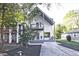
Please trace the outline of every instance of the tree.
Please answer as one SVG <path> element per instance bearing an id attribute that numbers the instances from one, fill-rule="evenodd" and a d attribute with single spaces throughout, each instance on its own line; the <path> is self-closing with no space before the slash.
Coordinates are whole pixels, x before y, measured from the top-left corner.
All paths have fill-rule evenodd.
<path id="1" fill-rule="evenodd" d="M 68 12 L 64 17 L 64 19 L 66 23 L 66 25 L 69 24 L 67 27 L 69 27 L 71 29 L 76 28 L 74 27 L 79 28 L 79 12 L 76 10 L 72 10 Z"/>
<path id="2" fill-rule="evenodd" d="M 22 46 L 26 46 L 28 43 L 28 41 L 33 40 L 35 38 L 36 32 L 36 31 L 31 30 L 29 26 L 27 25 L 24 32 L 20 37 L 20 42 Z"/>
<path id="3" fill-rule="evenodd" d="M 61 38 L 61 33 L 66 32 L 66 27 L 64 25 L 58 24 L 55 31 L 56 38 L 59 39 Z"/>
<path id="4" fill-rule="evenodd" d="M 29 24 L 30 26 L 31 22 L 33 19 L 37 14 L 36 15 L 37 10 L 33 11 L 35 8 L 36 10 L 36 4 L 34 3 L 29 3 L 25 4 L 26 3 L 22 4 L 21 5 L 21 9 L 23 12 L 24 16 L 24 20 L 26 23 L 26 27 L 24 28 L 25 30 L 24 31 L 20 36 L 20 43 L 24 46 L 25 45 L 26 47 L 27 42 L 30 40 L 34 39 L 35 32 L 32 30 L 31 31 Z M 29 23 L 28 24 L 28 22 L 29 22 Z"/>
<path id="5" fill-rule="evenodd" d="M 23 16 L 20 10 L 20 8 L 19 4 L 17 4 L 11 3 L 13 4 L 7 3 L 1 3 L 0 6 L 0 20 L 1 34 L 1 42 L 2 40 L 1 45 L 1 50 L 2 52 L 4 43 L 3 36 L 3 31 L 4 27 L 6 27 L 10 28 L 14 26 L 16 26 L 17 22 L 23 20 Z"/>
<path id="6" fill-rule="evenodd" d="M 28 41 L 34 39 L 34 35 L 35 34 L 34 31 L 30 29 L 29 25 L 31 24 L 31 21 L 33 20 L 34 17 L 36 16 L 34 15 L 36 13 L 32 12 L 33 9 L 36 7 L 36 4 L 35 3 L 28 3 L 26 4 L 25 2 L 24 4 L 20 4 L 21 5 L 21 9 L 24 15 L 24 20 L 26 22 L 26 27 L 24 29 L 23 33 L 20 35 L 20 42 L 22 46 L 26 46 L 27 43 Z M 29 23 L 28 22 L 29 22 Z M 27 24 L 28 23 L 28 24 Z"/>

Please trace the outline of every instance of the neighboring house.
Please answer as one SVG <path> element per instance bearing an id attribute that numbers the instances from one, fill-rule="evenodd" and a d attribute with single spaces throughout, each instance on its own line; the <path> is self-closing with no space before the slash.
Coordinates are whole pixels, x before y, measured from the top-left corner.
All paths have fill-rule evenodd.
<path id="1" fill-rule="evenodd" d="M 35 36 L 35 40 L 48 40 L 52 37 L 54 36 L 53 33 L 53 28 L 52 27 L 54 23 L 53 19 L 49 18 L 40 8 L 36 7 L 41 14 L 36 13 L 38 14 L 38 15 L 34 17 L 32 23 L 31 21 L 30 27 L 32 30 L 36 30 L 37 31 L 37 35 Z M 4 42 L 13 43 L 19 43 L 19 38 L 21 33 L 22 34 L 24 29 L 23 29 L 25 25 L 17 24 L 18 25 L 14 28 L 8 29 L 7 27 L 4 31 Z M 1 37 L 0 39 L 1 41 Z"/>
<path id="2" fill-rule="evenodd" d="M 61 39 L 66 39 L 66 36 L 69 35 L 70 35 L 72 40 L 79 40 L 79 29 L 77 28 L 75 29 L 74 29 L 68 32 L 64 33 L 61 34 Z"/>

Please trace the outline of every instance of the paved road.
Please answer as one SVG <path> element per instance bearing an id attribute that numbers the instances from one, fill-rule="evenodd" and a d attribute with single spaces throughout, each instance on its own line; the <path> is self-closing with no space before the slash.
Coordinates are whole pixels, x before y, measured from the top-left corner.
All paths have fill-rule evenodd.
<path id="1" fill-rule="evenodd" d="M 77 51 L 64 47 L 57 45 L 56 42 L 49 42 L 42 44 L 40 55 L 41 56 L 79 56 L 79 51 Z"/>

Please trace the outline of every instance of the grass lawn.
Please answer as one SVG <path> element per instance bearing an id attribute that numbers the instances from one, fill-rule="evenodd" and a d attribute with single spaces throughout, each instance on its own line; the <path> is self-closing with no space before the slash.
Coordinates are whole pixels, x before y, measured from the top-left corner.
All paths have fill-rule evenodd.
<path id="1" fill-rule="evenodd" d="M 73 41 L 69 42 L 66 40 L 57 40 L 55 41 L 61 43 L 59 45 L 66 47 L 79 51 L 79 42 L 77 42 Z"/>

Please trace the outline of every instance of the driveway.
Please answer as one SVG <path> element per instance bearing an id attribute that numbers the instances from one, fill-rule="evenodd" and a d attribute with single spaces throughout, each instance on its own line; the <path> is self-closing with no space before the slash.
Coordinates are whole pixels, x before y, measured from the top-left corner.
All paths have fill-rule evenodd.
<path id="1" fill-rule="evenodd" d="M 79 51 L 77 51 L 64 47 L 63 47 L 59 45 L 58 46 L 56 42 L 45 42 L 44 44 L 43 42 L 41 49 L 40 56 L 79 56 Z"/>

